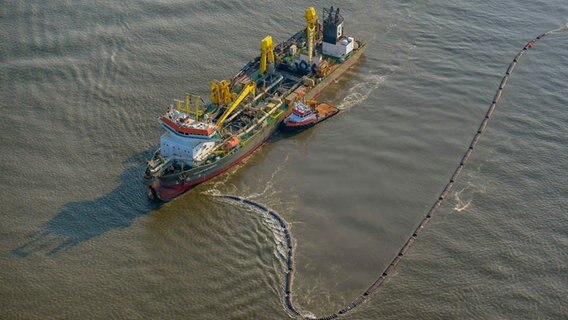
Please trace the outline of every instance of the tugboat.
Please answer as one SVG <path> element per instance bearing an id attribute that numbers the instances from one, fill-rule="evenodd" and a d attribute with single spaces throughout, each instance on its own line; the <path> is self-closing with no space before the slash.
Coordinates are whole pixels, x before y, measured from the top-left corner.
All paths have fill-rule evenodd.
<path id="1" fill-rule="evenodd" d="M 299 101 L 295 102 L 291 114 L 286 117 L 283 121 L 281 126 L 282 130 L 291 132 L 304 130 L 311 127 L 320 122 L 325 120 L 338 113 L 339 109 L 329 103 L 319 103 L 315 100 L 309 100 L 306 102 Z"/>
<path id="2" fill-rule="evenodd" d="M 366 49 L 366 43 L 344 35 L 344 19 L 338 8 L 324 8 L 321 23 L 315 9 L 311 7 L 305 10 L 306 27 L 278 45 L 273 45 L 271 36 L 267 36 L 261 41 L 260 56 L 248 62 L 231 80 L 211 81 L 211 101 L 207 104 L 200 96 L 186 92 L 184 100 L 176 100 L 158 120 L 165 130 L 160 139 L 160 146 L 147 163 L 145 182 L 149 185 L 148 196 L 152 200 L 169 201 L 189 190 L 193 187 L 224 172 L 252 153 L 266 141 L 293 110 L 301 110 L 299 102 L 314 99 L 326 86 L 332 83 L 356 62 Z M 337 112 L 329 104 L 311 105 L 306 106 L 315 110 L 316 123 Z M 294 118 L 290 118 L 287 122 L 291 126 Z"/>

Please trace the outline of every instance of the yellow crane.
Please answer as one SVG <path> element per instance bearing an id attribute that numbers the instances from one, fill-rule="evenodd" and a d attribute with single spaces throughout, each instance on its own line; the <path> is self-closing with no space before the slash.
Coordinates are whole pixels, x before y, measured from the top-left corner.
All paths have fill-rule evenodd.
<path id="1" fill-rule="evenodd" d="M 269 35 L 262 39 L 261 42 L 261 57 L 260 64 L 261 62 L 259 73 L 261 75 L 265 73 L 267 68 L 267 61 L 271 63 L 274 63 L 275 58 L 274 57 L 274 52 L 273 50 L 274 48 L 271 36 Z"/>
<path id="2" fill-rule="evenodd" d="M 221 103 L 223 104 L 227 104 L 234 100 L 236 94 L 230 92 L 230 81 L 226 80 L 222 80 L 220 81 L 221 89 Z"/>
<path id="3" fill-rule="evenodd" d="M 179 100 L 175 100 L 177 110 L 189 114 L 194 114 L 197 121 L 200 116 L 204 115 L 205 109 L 200 109 L 202 101 L 200 97 L 194 94 L 189 93 L 185 93 L 185 104 L 181 104 L 184 102 Z M 194 110 L 191 109 L 193 105 Z"/>
<path id="4" fill-rule="evenodd" d="M 210 82 L 211 92 L 211 99 L 212 103 L 219 105 L 224 105 L 229 103 L 234 100 L 235 94 L 230 92 L 230 81 L 226 80 L 216 81 L 218 80 L 214 80 Z"/>
<path id="5" fill-rule="evenodd" d="M 211 98 L 210 98 L 212 103 L 217 105 L 221 104 L 221 87 L 220 83 L 216 80 L 214 80 L 210 82 L 211 94 Z"/>
<path id="6" fill-rule="evenodd" d="M 312 64 L 313 51 L 314 43 L 314 37 L 316 29 L 318 17 L 316 11 L 315 7 L 308 7 L 305 12 L 305 16 L 307 24 L 306 30 L 307 34 L 308 54 L 308 64 L 310 68 Z"/>
<path id="7" fill-rule="evenodd" d="M 223 123 L 226 119 L 236 108 L 246 97 L 250 94 L 254 95 L 256 91 L 256 85 L 254 81 L 250 81 L 249 83 L 245 85 L 245 86 L 239 95 L 236 99 L 231 105 L 223 114 L 216 124 L 218 128 L 221 128 Z"/>

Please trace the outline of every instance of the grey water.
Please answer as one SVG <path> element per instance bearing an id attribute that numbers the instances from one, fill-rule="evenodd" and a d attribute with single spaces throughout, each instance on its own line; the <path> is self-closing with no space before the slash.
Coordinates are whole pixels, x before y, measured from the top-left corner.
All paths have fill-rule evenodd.
<path id="1" fill-rule="evenodd" d="M 444 187 L 479 124 L 513 56 L 532 37 L 568 23 L 567 1 L 345 1 L 337 4 L 325 1 L 59 1 L 6 0 L 1 3 L 0 19 L 0 319 L 289 319 L 282 302 L 284 265 L 279 232 L 258 213 L 214 198 L 211 193 L 228 193 L 250 198 L 279 212 L 289 222 L 295 245 L 294 300 L 306 314 L 330 314 L 363 292 L 393 258 Z M 344 319 L 568 319 L 568 31 L 547 37 L 522 57 L 470 162 L 440 210 L 384 286 Z M 210 79 L 227 79 L 259 52 L 259 42 L 267 33 L 280 42 L 302 27 L 305 7 L 342 6 L 347 32 L 370 42 L 363 59 L 319 98 L 340 106 L 344 112 L 312 129 L 291 137 L 278 135 L 238 166 L 162 207 L 147 202 L 141 179 L 146 159 L 157 146 L 162 130 L 155 120 L 173 100 L 189 90 L 207 97 Z"/>

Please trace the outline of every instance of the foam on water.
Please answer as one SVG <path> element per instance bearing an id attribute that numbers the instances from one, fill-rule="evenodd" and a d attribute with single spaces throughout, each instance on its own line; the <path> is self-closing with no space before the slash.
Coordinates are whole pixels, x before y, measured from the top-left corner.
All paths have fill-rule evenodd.
<path id="1" fill-rule="evenodd" d="M 289 158 L 289 154 L 286 155 L 282 162 L 276 166 L 276 169 L 272 173 L 270 177 L 266 183 L 264 189 L 259 192 L 249 194 L 245 198 L 253 199 L 262 197 L 267 198 L 272 198 L 276 195 L 282 191 L 275 189 L 274 184 L 276 178 L 281 172 L 285 168 Z"/>
<path id="2" fill-rule="evenodd" d="M 343 110 L 347 110 L 365 101 L 370 95 L 374 91 L 386 81 L 387 77 L 386 75 L 367 75 L 363 81 L 350 88 L 348 93 L 337 107 L 338 109 Z"/>

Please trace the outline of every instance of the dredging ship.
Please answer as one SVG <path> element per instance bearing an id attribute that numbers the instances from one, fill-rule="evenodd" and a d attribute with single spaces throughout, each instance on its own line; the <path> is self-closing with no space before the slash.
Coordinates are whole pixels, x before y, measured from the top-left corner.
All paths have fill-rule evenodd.
<path id="1" fill-rule="evenodd" d="M 154 200 L 169 201 L 195 186 L 224 172 L 252 153 L 272 135 L 284 118 L 290 114 L 296 102 L 312 100 L 328 85 L 337 79 L 358 60 L 366 48 L 366 44 L 352 37 L 344 35 L 344 19 L 339 8 L 323 8 L 321 22 L 314 7 L 309 7 L 305 12 L 306 27 L 278 45 L 273 45 L 271 35 L 261 40 L 261 55 L 250 61 L 231 80 L 211 81 L 210 86 L 211 92 L 209 104 L 200 97 L 187 92 L 184 100 L 175 100 L 166 113 L 157 119 L 166 131 L 160 138 L 160 146 L 148 162 L 145 177 L 148 187 L 148 197 Z"/>

